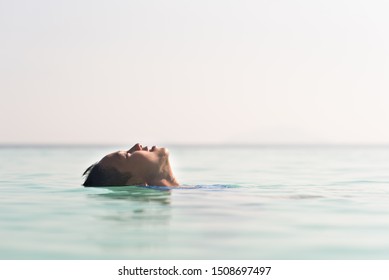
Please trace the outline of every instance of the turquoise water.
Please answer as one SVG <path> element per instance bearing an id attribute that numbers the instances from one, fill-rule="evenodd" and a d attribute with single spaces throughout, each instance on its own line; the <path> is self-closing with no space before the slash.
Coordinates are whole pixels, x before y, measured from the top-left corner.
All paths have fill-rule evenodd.
<path id="1" fill-rule="evenodd" d="M 129 147 L 0 147 L 0 259 L 389 259 L 389 147 L 302 146 L 202 147 L 169 147 L 173 168 L 181 183 L 189 187 L 175 189 L 131 187 L 101 188 L 83 188 L 81 173 L 92 163 L 108 152 Z"/>

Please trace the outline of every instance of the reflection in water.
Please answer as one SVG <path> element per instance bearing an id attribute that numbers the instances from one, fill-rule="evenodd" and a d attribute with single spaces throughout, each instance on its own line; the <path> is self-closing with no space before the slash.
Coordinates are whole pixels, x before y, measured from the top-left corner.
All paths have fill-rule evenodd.
<path id="1" fill-rule="evenodd" d="M 129 224 L 140 226 L 144 224 L 154 223 L 155 224 L 166 224 L 170 217 L 170 203 L 171 193 L 169 188 L 163 187 L 120 186 L 122 187 L 103 187 L 107 192 L 91 195 L 91 197 L 101 199 L 101 207 L 103 211 L 98 215 L 100 219 L 124 222 L 128 225 Z"/>
<path id="2" fill-rule="evenodd" d="M 161 239 L 168 240 L 169 235 L 165 228 L 170 228 L 171 212 L 171 191 L 167 188 L 126 186 L 124 187 L 107 187 L 103 188 L 99 187 L 98 191 L 103 193 L 90 194 L 88 197 L 96 201 L 98 210 L 94 213 L 94 218 L 98 220 L 93 224 L 94 227 L 93 242 L 98 245 L 100 249 L 104 254 L 105 258 L 112 256 L 116 258 L 122 254 L 127 258 L 139 258 L 139 252 L 163 251 L 165 244 L 160 242 Z"/>
<path id="3" fill-rule="evenodd" d="M 105 189 L 109 190 L 110 192 L 99 194 L 96 196 L 101 197 L 113 199 L 134 201 L 145 202 L 154 202 L 167 205 L 170 204 L 170 189 L 166 187 L 150 187 L 128 186 L 120 187 L 106 187 Z"/>

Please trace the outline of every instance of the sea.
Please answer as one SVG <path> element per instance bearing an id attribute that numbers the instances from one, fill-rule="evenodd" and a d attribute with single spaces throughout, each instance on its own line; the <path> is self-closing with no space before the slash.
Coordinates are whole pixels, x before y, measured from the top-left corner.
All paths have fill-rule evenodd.
<path id="1" fill-rule="evenodd" d="M 149 260 L 202 260 L 225 259 L 249 260 L 253 259 L 280 260 L 364 260 L 389 259 L 389 146 L 305 145 L 250 145 L 168 146 L 173 170 L 182 186 L 176 188 L 135 186 L 84 188 L 82 174 L 88 166 L 102 158 L 105 154 L 133 146 L 63 145 L 2 145 L 0 149 L 0 259 L 82 260 L 136 259 Z"/>

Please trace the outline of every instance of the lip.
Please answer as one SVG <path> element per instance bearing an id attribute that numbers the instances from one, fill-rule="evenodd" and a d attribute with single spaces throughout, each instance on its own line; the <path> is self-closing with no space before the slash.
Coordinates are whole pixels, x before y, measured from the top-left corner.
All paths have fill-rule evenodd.
<path id="1" fill-rule="evenodd" d="M 133 152 L 140 151 L 145 151 L 152 152 L 156 150 L 157 146 L 152 146 L 150 149 L 148 146 L 144 146 L 138 143 L 134 145 L 131 149 L 127 150 L 127 154 L 128 153 L 132 154 Z"/>
<path id="2" fill-rule="evenodd" d="M 149 150 L 148 146 L 144 146 L 144 148 L 143 146 L 141 150 L 145 151 L 149 151 Z"/>

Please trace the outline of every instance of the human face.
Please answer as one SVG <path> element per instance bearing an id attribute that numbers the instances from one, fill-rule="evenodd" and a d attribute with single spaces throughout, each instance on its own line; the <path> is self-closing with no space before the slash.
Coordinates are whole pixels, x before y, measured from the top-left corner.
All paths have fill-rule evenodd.
<path id="1" fill-rule="evenodd" d="M 102 159 L 99 163 L 104 167 L 113 168 L 123 174 L 132 174 L 126 185 L 151 185 L 174 186 L 179 185 L 173 175 L 169 160 L 169 154 L 167 149 L 154 146 L 150 149 L 146 146 L 143 146 L 137 142 L 133 147 L 126 151 L 119 151 L 109 154 Z"/>

